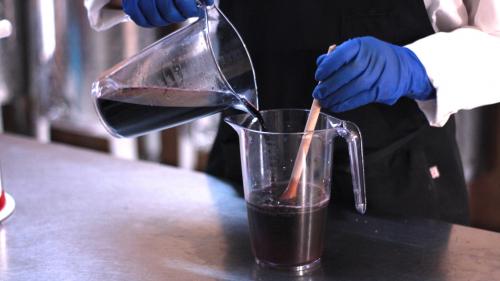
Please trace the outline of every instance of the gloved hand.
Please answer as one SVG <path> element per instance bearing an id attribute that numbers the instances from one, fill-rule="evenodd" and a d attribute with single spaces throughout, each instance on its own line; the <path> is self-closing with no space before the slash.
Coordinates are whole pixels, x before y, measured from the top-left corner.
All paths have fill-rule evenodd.
<path id="1" fill-rule="evenodd" d="M 196 0 L 122 0 L 122 7 L 124 12 L 129 15 L 132 20 L 137 24 L 144 27 L 154 27 L 165 26 L 172 23 L 176 23 L 184 21 L 188 18 L 193 17 L 199 17 L 202 13 L 202 9 L 197 6 Z M 205 5 L 213 5 L 214 0 L 204 0 Z"/>
<path id="2" fill-rule="evenodd" d="M 430 99 L 435 95 L 435 91 L 429 80 L 424 67 L 414 53 L 407 48 L 390 44 L 372 37 L 359 37 L 345 42 L 336 48 L 333 52 L 320 56 L 317 61 L 316 80 L 321 81 L 314 90 L 313 97 L 317 99 L 323 107 L 335 112 L 341 112 L 353 109 L 373 102 L 391 105 L 404 96 L 419 100 Z"/>

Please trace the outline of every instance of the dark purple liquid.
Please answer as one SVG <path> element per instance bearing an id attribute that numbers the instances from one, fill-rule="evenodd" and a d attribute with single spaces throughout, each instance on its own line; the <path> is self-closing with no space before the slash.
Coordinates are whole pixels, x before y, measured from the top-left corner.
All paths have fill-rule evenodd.
<path id="1" fill-rule="evenodd" d="M 293 207 L 279 206 L 277 201 L 266 199 L 273 194 L 281 194 L 284 188 L 282 186 L 266 188 L 261 192 L 252 194 L 253 198 L 250 202 L 257 202 L 258 205 L 247 203 L 247 208 L 251 242 L 254 254 L 257 259 L 264 262 L 284 266 L 296 266 L 305 265 L 315 261 L 321 257 L 324 246 L 324 236 L 327 214 L 327 200 L 321 200 L 316 202 L 324 202 L 306 209 L 298 209 Z M 311 187 L 311 190 L 320 189 Z"/>
<path id="2" fill-rule="evenodd" d="M 225 109 L 225 106 L 203 107 L 175 107 L 151 106 L 122 102 L 98 98 L 97 101 L 97 106 L 103 120 L 116 135 L 127 137 L 141 135 L 156 130 L 169 128 L 192 120 L 204 116 L 219 112 Z"/>
<path id="3" fill-rule="evenodd" d="M 152 131 L 169 128 L 184 123 L 225 110 L 230 106 L 230 102 L 217 105 L 216 101 L 224 101 L 225 96 L 232 98 L 231 93 L 220 93 L 205 91 L 194 92 L 175 89 L 139 88 L 128 88 L 118 90 L 105 97 L 98 98 L 96 104 L 101 117 L 112 133 L 124 137 L 128 137 L 142 135 Z M 251 114 L 258 118 L 259 122 L 263 122 L 262 118 L 256 109 L 248 103 L 245 106 Z"/>
<path id="4" fill-rule="evenodd" d="M 262 116 L 258 110 L 251 104 L 246 100 L 244 99 L 242 99 L 242 101 L 248 112 L 249 113 L 255 118 L 257 118 L 258 121 L 261 127 L 262 132 L 267 130 L 264 125 L 264 120 Z"/>

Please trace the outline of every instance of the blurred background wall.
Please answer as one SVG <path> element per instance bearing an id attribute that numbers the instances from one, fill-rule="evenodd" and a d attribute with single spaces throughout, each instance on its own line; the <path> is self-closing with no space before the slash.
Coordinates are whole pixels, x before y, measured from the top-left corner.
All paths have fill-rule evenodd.
<path id="1" fill-rule="evenodd" d="M 201 120 L 189 125 L 159 133 L 153 133 L 138 139 L 116 139 L 109 136 L 99 122 L 90 94 L 92 82 L 105 70 L 124 59 L 133 55 L 159 38 L 181 26 L 173 26 L 162 29 L 147 29 L 141 28 L 130 22 L 121 24 L 103 32 L 97 32 L 90 28 L 83 1 L 49 0 L 0 0 L 0 19 L 7 18 L 14 26 L 14 31 L 11 36 L 0 41 L 1 64 L 0 69 L 0 100 L 3 110 L 5 131 L 31 136 L 42 142 L 61 142 L 108 152 L 115 156 L 130 159 L 144 159 L 176 165 L 180 165 L 185 168 L 202 168 L 216 132 L 217 116 Z"/>
<path id="2" fill-rule="evenodd" d="M 179 27 L 173 26 L 163 29 L 142 29 L 131 23 L 125 23 L 104 32 L 96 32 L 90 28 L 82 1 L 52 0 L 0 0 L 0 19 L 7 19 L 13 24 L 13 32 L 9 38 L 0 39 L 0 131 L 23 135 L 34 138 L 41 142 L 57 142 L 106 152 L 118 157 L 130 159 L 141 159 L 179 166 L 183 168 L 203 170 L 216 132 L 219 116 L 214 116 L 183 126 L 135 139 L 118 140 L 110 137 L 101 126 L 94 110 L 90 94 L 91 83 L 105 70 Z M 473 225 L 489 229 L 500 231 L 500 105 L 493 105 L 457 114 L 457 139 L 459 143 L 470 193 L 471 216 Z"/>

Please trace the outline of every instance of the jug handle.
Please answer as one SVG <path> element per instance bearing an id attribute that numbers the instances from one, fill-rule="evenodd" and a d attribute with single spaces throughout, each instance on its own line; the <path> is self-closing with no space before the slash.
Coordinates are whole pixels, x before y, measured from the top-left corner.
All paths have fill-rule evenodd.
<path id="1" fill-rule="evenodd" d="M 364 168 L 363 147 L 360 129 L 354 123 L 346 121 L 342 121 L 340 126 L 337 128 L 337 132 L 341 137 L 345 139 L 348 144 L 350 163 L 355 204 L 356 210 L 363 215 L 366 211 L 367 204 L 366 199 L 365 181 L 364 174 Z"/>

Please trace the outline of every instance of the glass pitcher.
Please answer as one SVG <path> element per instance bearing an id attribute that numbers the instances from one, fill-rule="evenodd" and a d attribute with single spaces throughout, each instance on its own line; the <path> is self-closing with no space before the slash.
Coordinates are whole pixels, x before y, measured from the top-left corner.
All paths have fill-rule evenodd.
<path id="1" fill-rule="evenodd" d="M 116 137 L 129 137 L 138 136 L 149 132 L 179 125 L 204 116 L 219 112 L 230 107 L 253 113 L 258 108 L 257 91 L 253 66 L 247 50 L 240 36 L 233 26 L 215 5 L 204 8 L 205 15 L 193 23 L 167 36 L 145 49 L 140 53 L 118 64 L 104 73 L 92 87 L 92 94 L 100 119 L 108 131 Z"/>
<path id="2" fill-rule="evenodd" d="M 252 248 L 257 264 L 300 272 L 314 268 L 318 265 L 322 254 L 328 202 L 330 198 L 330 186 L 332 182 L 332 169 L 335 137 L 343 137 L 347 142 L 349 147 L 355 204 L 356 209 L 361 213 L 366 212 L 366 204 L 363 163 L 362 142 L 360 131 L 355 124 L 321 113 L 314 131 L 303 132 L 310 110 L 288 109 L 260 111 L 267 131 L 262 131 L 259 123 L 249 114 L 240 114 L 228 117 L 224 120 L 235 129 L 239 136 L 244 192 L 247 208 Z M 311 138 L 310 147 L 304 161 L 296 196 L 290 199 L 281 199 L 290 179 L 302 138 Z"/>

